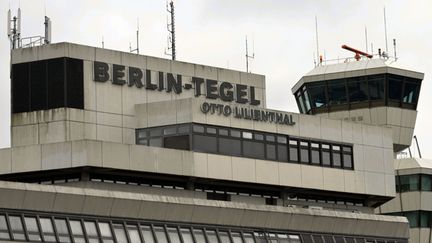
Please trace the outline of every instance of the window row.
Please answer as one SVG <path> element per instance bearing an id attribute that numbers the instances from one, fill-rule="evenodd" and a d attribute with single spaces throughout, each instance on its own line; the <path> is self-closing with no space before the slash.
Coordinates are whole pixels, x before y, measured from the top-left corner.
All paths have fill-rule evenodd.
<path id="1" fill-rule="evenodd" d="M 393 213 L 389 213 L 388 215 L 399 216 L 403 216 L 407 218 L 409 222 L 410 228 L 424 228 L 422 227 L 431 228 L 432 226 L 432 211 L 427 211 L 420 210 L 416 211 L 410 211 Z"/>
<path id="2" fill-rule="evenodd" d="M 307 164 L 311 165 L 349 169 L 353 169 L 353 153 L 351 145 L 339 144 L 298 138 L 285 135 L 218 126 L 198 124 L 193 123 L 141 129 L 136 130 L 136 144 L 160 147 L 189 150 L 193 151 L 259 159 Z"/>
<path id="3" fill-rule="evenodd" d="M 392 74 L 391 74 L 381 74 L 377 75 L 373 75 L 315 82 L 311 83 L 306 83 L 300 90 L 295 93 L 296 100 L 301 113 L 314 114 L 324 112 L 335 111 L 343 109 L 348 109 L 365 108 L 373 106 L 391 106 L 408 108 L 412 109 L 416 109 L 417 102 L 420 91 L 421 80 Z"/>
<path id="4" fill-rule="evenodd" d="M 189 225 L 181 224 L 169 224 L 119 220 L 115 220 L 102 218 L 87 218 L 74 216 L 25 213 L 0 212 L 0 240 L 43 242 L 102 243 L 203 243 L 323 243 L 406 243 L 406 240 L 384 239 L 379 239 L 332 235 L 313 234 L 261 231 L 263 230 L 236 229 Z"/>
<path id="5" fill-rule="evenodd" d="M 396 184 L 396 192 L 401 192 L 416 191 L 432 191 L 432 175 L 422 174 L 413 174 L 409 175 L 404 175 L 396 176 Z"/>

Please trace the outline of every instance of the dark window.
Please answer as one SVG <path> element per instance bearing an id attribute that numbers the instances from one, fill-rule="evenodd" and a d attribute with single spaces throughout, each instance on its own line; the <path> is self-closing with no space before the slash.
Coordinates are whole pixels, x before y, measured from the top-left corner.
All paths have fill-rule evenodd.
<path id="1" fill-rule="evenodd" d="M 391 100 L 395 101 L 397 105 L 400 102 L 402 93 L 402 85 L 403 77 L 395 75 L 389 74 L 388 75 L 388 98 Z"/>
<path id="2" fill-rule="evenodd" d="M 17 64 L 12 65 L 12 82 L 11 86 L 12 90 L 12 112 L 14 113 L 25 112 L 30 111 L 30 82 L 29 78 L 30 68 L 29 70 L 30 64 L 28 63 L 23 63 Z"/>
<path id="3" fill-rule="evenodd" d="M 330 153 L 330 145 L 328 144 L 322 144 L 321 157 L 322 155 L 322 164 L 325 166 L 331 166 Z"/>
<path id="4" fill-rule="evenodd" d="M 289 142 L 289 157 L 290 155 L 289 161 L 297 162 L 299 161 L 298 158 L 299 149 L 298 142 L 299 141 L 290 139 Z"/>
<path id="5" fill-rule="evenodd" d="M 320 84 L 318 85 L 308 85 L 307 88 L 308 92 L 309 90 L 310 99 L 312 107 L 313 108 L 327 107 L 326 89 L 325 84 Z"/>
<path id="6" fill-rule="evenodd" d="M 202 133 L 204 133 L 204 126 L 195 124 L 193 126 L 193 132 Z"/>
<path id="7" fill-rule="evenodd" d="M 215 137 L 200 135 L 193 135 L 193 137 L 194 151 L 201 152 L 205 152 L 216 153 L 217 151 L 217 138 Z"/>
<path id="8" fill-rule="evenodd" d="M 244 141 L 243 142 L 243 155 L 249 157 L 261 159 L 263 159 L 265 158 L 264 153 L 264 143 L 252 141 L 248 141 L 246 140 Z"/>
<path id="9" fill-rule="evenodd" d="M 84 105 L 83 92 L 84 92 L 83 87 L 83 61 L 77 59 L 67 58 L 66 61 L 67 85 L 67 95 L 66 93 L 67 101 L 67 107 L 81 109 L 83 109 Z"/>
<path id="10" fill-rule="evenodd" d="M 222 154 L 229 155 L 237 156 L 241 156 L 241 141 L 237 139 L 226 138 L 222 138 L 222 137 L 218 139 L 219 148 L 219 152 Z"/>
<path id="11" fill-rule="evenodd" d="M 46 61 L 37 61 L 30 64 L 30 111 L 41 110 L 47 110 L 47 78 L 46 65 Z"/>
<path id="12" fill-rule="evenodd" d="M 270 160 L 276 160 L 276 146 L 273 144 L 266 144 L 266 158 Z M 286 146 L 285 147 L 286 149 Z"/>
<path id="13" fill-rule="evenodd" d="M 149 145 L 155 147 L 163 147 L 163 143 L 162 138 L 151 138 L 149 141 Z"/>
<path id="14" fill-rule="evenodd" d="M 400 188 L 401 192 L 414 191 L 415 191 L 419 190 L 420 186 L 420 175 L 416 174 L 412 175 L 404 175 L 399 177 L 400 179 Z"/>
<path id="15" fill-rule="evenodd" d="M 422 174 L 421 177 L 421 190 L 424 191 L 432 191 L 432 179 L 431 175 L 426 175 Z"/>
<path id="16" fill-rule="evenodd" d="M 416 83 L 406 82 L 404 88 L 404 93 L 402 99 L 403 102 L 405 103 L 416 104 L 417 102 L 418 97 L 419 93 L 420 85 Z"/>
<path id="17" fill-rule="evenodd" d="M 65 95 L 64 97 L 65 83 L 64 77 L 65 75 L 64 71 L 65 59 L 63 58 L 59 58 L 55 59 L 51 59 L 47 61 L 48 78 L 47 83 L 48 95 L 47 93 L 48 99 L 48 109 L 63 107 L 65 106 Z"/>
<path id="18" fill-rule="evenodd" d="M 207 195 L 207 199 L 210 200 L 217 200 L 226 201 L 230 201 L 230 196 L 229 194 L 221 193 L 208 192 Z"/>
<path id="19" fill-rule="evenodd" d="M 220 128 L 219 131 L 219 135 L 224 136 L 229 136 L 229 130 L 228 129 L 224 129 Z"/>
<path id="20" fill-rule="evenodd" d="M 428 227 L 428 229 L 431 225 L 431 212 L 425 211 L 420 211 L 420 227 Z"/>
<path id="21" fill-rule="evenodd" d="M 322 236 L 318 235 L 313 235 L 313 237 L 314 243 L 324 243 L 323 238 L 322 240 Z"/>
<path id="22" fill-rule="evenodd" d="M 344 104 L 347 103 L 347 96 L 346 89 L 345 80 L 333 80 L 328 82 L 329 96 L 329 104 L 332 105 Z"/>
<path id="23" fill-rule="evenodd" d="M 310 235 L 303 234 L 301 235 L 302 241 L 304 243 L 313 243 L 312 236 Z"/>
<path id="24" fill-rule="evenodd" d="M 333 167 L 341 167 L 342 165 L 340 150 L 340 146 L 334 145 L 332 145 L 332 162 Z"/>
<path id="25" fill-rule="evenodd" d="M 319 166 L 320 162 L 320 148 L 318 143 L 310 143 L 311 149 L 311 163 L 314 164 L 318 164 Z"/>
<path id="26" fill-rule="evenodd" d="M 419 211 L 414 211 L 412 212 L 405 212 L 404 215 L 408 219 L 410 227 L 411 228 L 415 228 L 419 227 Z"/>
<path id="27" fill-rule="evenodd" d="M 277 147 L 277 152 L 278 160 L 281 161 L 288 161 L 287 146 L 287 145 L 282 144 L 278 144 Z"/>
<path id="28" fill-rule="evenodd" d="M 309 163 L 309 151 L 308 142 L 305 142 L 301 141 L 300 144 L 300 161 L 303 163 Z"/>
<path id="29" fill-rule="evenodd" d="M 367 80 L 363 77 L 354 77 L 349 80 L 347 84 L 348 87 L 349 99 L 351 103 L 356 102 L 360 102 L 369 100 L 368 99 L 368 91 Z"/>
<path id="30" fill-rule="evenodd" d="M 166 148 L 179 149 L 186 150 L 190 150 L 189 137 L 189 135 L 180 135 L 182 136 L 178 136 L 166 137 L 164 139 L 164 147 Z"/>
<path id="31" fill-rule="evenodd" d="M 384 79 L 383 75 L 375 75 L 377 76 L 373 76 L 369 77 L 369 82 L 368 80 L 369 88 L 370 100 L 383 100 L 384 98 Z"/>

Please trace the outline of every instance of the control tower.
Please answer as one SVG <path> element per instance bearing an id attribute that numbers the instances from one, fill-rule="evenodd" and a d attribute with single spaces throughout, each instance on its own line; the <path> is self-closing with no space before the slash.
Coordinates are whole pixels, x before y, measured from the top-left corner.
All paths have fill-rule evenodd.
<path id="1" fill-rule="evenodd" d="M 401 67 L 395 60 L 379 55 L 378 58 L 363 58 L 356 61 L 348 59 L 341 63 L 317 66 L 298 81 L 291 90 L 295 96 L 300 113 L 323 116 L 331 118 L 391 127 L 393 131 L 393 145 L 394 153 L 400 152 L 410 146 L 413 134 L 417 113 L 416 109 L 422 81 L 425 74 Z"/>

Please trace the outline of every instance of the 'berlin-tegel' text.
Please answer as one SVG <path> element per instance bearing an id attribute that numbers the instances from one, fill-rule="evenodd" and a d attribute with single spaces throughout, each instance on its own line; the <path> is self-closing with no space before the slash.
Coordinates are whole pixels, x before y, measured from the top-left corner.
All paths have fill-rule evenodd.
<path id="1" fill-rule="evenodd" d="M 235 106 L 233 107 L 229 105 L 211 103 L 203 102 L 200 107 L 201 111 L 205 114 L 212 114 L 223 115 L 227 117 L 233 115 L 234 118 L 250 120 L 266 122 L 279 124 L 290 125 L 290 126 L 295 125 L 295 123 L 291 114 L 285 114 L 278 112 L 255 109 L 244 107 Z"/>
<path id="2" fill-rule="evenodd" d="M 234 84 L 227 82 L 218 82 L 217 80 L 207 79 L 192 76 L 191 83 L 182 84 L 182 75 L 176 74 L 160 72 L 155 73 L 148 69 L 144 70 L 134 67 L 128 67 L 121 65 L 112 64 L 111 66 L 106 63 L 95 61 L 93 66 L 94 68 L 94 81 L 99 82 L 106 82 L 110 79 L 114 85 L 123 85 L 127 84 L 130 87 L 135 86 L 138 88 L 146 87 L 144 89 L 171 92 L 178 94 L 182 93 L 183 89 L 187 90 L 194 89 L 194 94 L 196 97 L 202 95 L 209 99 L 220 99 L 224 101 L 230 102 L 234 101 L 241 104 L 248 104 L 256 106 L 260 104 L 260 100 L 256 99 L 254 86 L 249 86 L 241 84 Z M 202 94 L 202 89 L 204 86 L 204 94 Z M 153 82 L 152 80 L 157 80 Z"/>

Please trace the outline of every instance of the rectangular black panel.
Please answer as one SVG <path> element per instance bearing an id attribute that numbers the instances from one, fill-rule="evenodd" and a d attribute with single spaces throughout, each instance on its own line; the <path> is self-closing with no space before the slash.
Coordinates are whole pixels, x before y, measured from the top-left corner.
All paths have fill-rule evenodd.
<path id="1" fill-rule="evenodd" d="M 12 113 L 26 112 L 64 107 L 83 109 L 84 105 L 83 80 L 83 61 L 78 59 L 74 59 L 62 57 L 58 58 L 12 65 Z"/>
<path id="2" fill-rule="evenodd" d="M 46 65 L 46 61 L 38 61 L 30 63 L 30 108 L 32 111 L 37 110 L 42 110 L 47 109 L 47 98 Z"/>
<path id="3" fill-rule="evenodd" d="M 65 58 L 58 58 L 52 59 L 47 61 L 48 79 L 48 91 L 47 95 L 48 99 L 48 109 L 58 108 L 61 107 L 65 107 L 65 79 L 64 81 L 65 73 Z"/>
<path id="4" fill-rule="evenodd" d="M 12 67 L 12 82 L 11 86 L 12 90 L 12 112 L 14 113 L 25 112 L 30 110 L 30 95 L 29 72 L 29 63 L 22 63 L 20 64 L 14 64 Z"/>
<path id="5" fill-rule="evenodd" d="M 66 60 L 67 88 L 66 98 L 67 102 L 66 106 L 71 108 L 84 109 L 83 74 L 83 60 L 67 58 Z"/>

